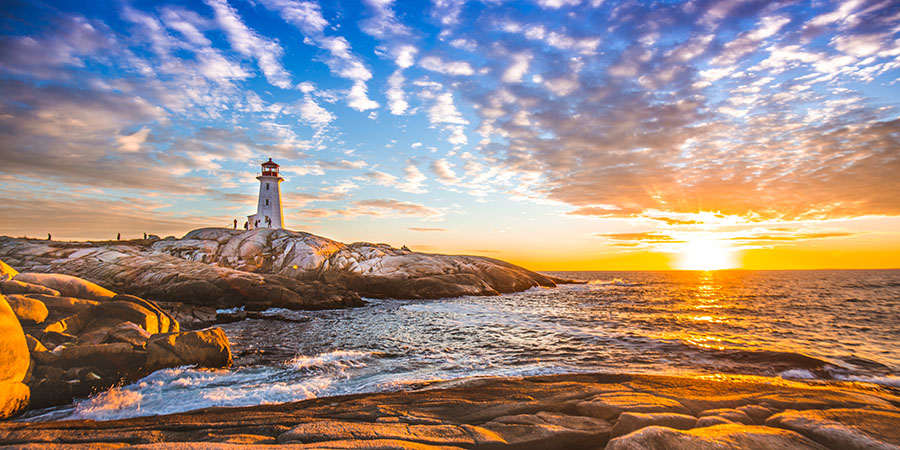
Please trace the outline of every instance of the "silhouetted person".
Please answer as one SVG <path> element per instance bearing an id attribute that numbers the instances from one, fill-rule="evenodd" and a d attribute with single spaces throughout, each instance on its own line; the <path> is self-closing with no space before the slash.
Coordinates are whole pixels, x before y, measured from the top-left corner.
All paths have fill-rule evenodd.
<path id="1" fill-rule="evenodd" d="M 51 241 L 52 239 L 52 237 L 50 233 L 48 233 L 47 238 L 48 241 Z"/>
<path id="2" fill-rule="evenodd" d="M 145 241 L 147 238 L 147 233 L 145 233 L 147 232 L 143 233 L 143 237 Z"/>
<path id="3" fill-rule="evenodd" d="M 236 229 L 238 221 L 236 220 L 238 219 L 234 219 L 233 223 L 234 229 Z"/>
<path id="4" fill-rule="evenodd" d="M 120 240 L 121 240 L 121 233 L 117 233 L 117 238 L 115 239 Z"/>
<path id="5" fill-rule="evenodd" d="M 272 220 L 271 222 L 271 220 L 267 215 L 265 219 L 266 221 L 266 225 L 267 227 L 271 227 Z"/>
<path id="6" fill-rule="evenodd" d="M 246 220 L 243 226 L 245 230 L 248 230 L 249 226 L 249 222 L 247 221 Z"/>
<path id="7" fill-rule="evenodd" d="M 255 220 L 254 228 L 258 228 L 259 226 L 259 220 L 257 220 L 259 219 Z"/>

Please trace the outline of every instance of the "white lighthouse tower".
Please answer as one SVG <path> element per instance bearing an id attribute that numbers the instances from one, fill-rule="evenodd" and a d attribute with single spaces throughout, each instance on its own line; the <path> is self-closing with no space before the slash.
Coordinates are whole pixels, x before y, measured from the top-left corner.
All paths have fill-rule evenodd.
<path id="1" fill-rule="evenodd" d="M 280 183 L 285 180 L 279 175 L 279 165 L 274 163 L 270 157 L 269 160 L 261 164 L 262 168 L 260 175 L 256 177 L 260 182 L 260 186 L 258 202 L 257 213 L 253 215 L 248 216 L 248 225 L 249 229 L 258 228 L 284 228 L 283 215 L 280 188 Z"/>

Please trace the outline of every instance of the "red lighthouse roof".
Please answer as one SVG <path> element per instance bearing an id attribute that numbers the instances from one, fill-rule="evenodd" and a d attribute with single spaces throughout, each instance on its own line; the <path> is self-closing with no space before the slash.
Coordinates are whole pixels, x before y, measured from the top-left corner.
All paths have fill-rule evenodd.
<path id="1" fill-rule="evenodd" d="M 264 167 L 279 167 L 279 165 L 278 164 L 273 162 L 271 158 L 269 158 L 268 161 L 261 164 Z"/>

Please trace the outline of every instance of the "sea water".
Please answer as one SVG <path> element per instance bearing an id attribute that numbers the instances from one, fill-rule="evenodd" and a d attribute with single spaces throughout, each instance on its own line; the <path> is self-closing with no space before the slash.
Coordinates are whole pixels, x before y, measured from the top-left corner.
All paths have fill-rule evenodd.
<path id="1" fill-rule="evenodd" d="M 747 374 L 799 379 L 864 381 L 900 388 L 900 270 L 876 271 L 761 271 L 557 272 L 548 274 L 587 282 L 490 297 L 467 297 L 421 301 L 388 299 L 370 300 L 364 308 L 309 312 L 269 310 L 270 319 L 257 319 L 222 325 L 231 343 L 236 365 L 229 369 L 201 370 L 184 367 L 159 371 L 132 384 L 113 389 L 65 407 L 31 413 L 24 420 L 84 418 L 100 420 L 177 412 L 212 406 L 242 406 L 285 402 L 332 395 L 420 388 L 433 381 L 478 376 L 516 376 L 590 371 L 669 374 Z"/>

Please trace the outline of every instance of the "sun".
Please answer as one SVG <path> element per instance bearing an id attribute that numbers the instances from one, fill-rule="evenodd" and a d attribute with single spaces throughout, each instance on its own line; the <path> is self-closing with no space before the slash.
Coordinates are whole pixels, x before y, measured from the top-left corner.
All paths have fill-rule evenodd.
<path id="1" fill-rule="evenodd" d="M 734 268 L 736 265 L 733 249 L 720 241 L 712 239 L 702 239 L 700 240 L 690 240 L 681 246 L 679 268 L 683 270 L 716 270 Z"/>

